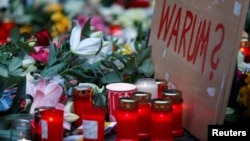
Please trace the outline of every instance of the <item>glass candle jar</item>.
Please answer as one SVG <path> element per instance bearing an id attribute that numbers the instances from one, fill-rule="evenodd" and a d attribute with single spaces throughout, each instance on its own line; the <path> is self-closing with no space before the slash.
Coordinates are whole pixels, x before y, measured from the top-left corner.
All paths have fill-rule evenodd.
<path id="1" fill-rule="evenodd" d="M 165 99 L 172 100 L 173 112 L 173 133 L 174 137 L 178 137 L 183 135 L 184 133 L 183 127 L 182 124 L 182 102 L 183 104 L 182 92 L 180 90 L 174 89 L 167 89 L 169 90 L 164 90 L 163 92 L 163 96 Z"/>
<path id="2" fill-rule="evenodd" d="M 166 89 L 168 89 L 167 81 L 163 79 L 156 79 L 156 83 L 158 87 L 158 98 L 162 98 L 163 97 L 162 94 L 163 96 L 163 91 Z"/>
<path id="3" fill-rule="evenodd" d="M 33 132 L 33 135 L 32 140 L 37 141 L 42 141 L 42 134 L 41 119 L 41 111 L 48 109 L 55 109 L 55 107 L 45 106 L 41 106 L 43 107 L 39 107 L 35 108 L 34 119 L 34 128 L 32 132 Z"/>
<path id="4" fill-rule="evenodd" d="M 63 130 L 64 132 L 63 125 L 64 115 L 64 111 L 59 109 L 46 109 L 42 111 L 41 112 L 41 116 L 42 134 L 42 141 L 63 141 Z"/>
<path id="5" fill-rule="evenodd" d="M 171 100 L 161 99 L 153 99 L 151 102 L 151 112 L 152 128 L 151 141 L 160 141 L 158 140 L 165 141 L 173 141 L 172 126 L 172 104 Z"/>
<path id="6" fill-rule="evenodd" d="M 30 120 L 26 119 L 14 119 L 11 126 L 11 130 L 10 141 L 18 141 L 20 140 L 31 141 L 32 137 L 32 129 Z"/>
<path id="7" fill-rule="evenodd" d="M 157 98 L 158 92 L 158 87 L 155 80 L 152 78 L 140 78 L 142 79 L 138 79 L 135 84 L 137 88 L 137 91 L 139 91 L 151 93 L 151 97 L 152 99 Z"/>
<path id="8" fill-rule="evenodd" d="M 126 140 L 131 141 L 139 141 L 137 133 L 138 125 L 138 105 L 135 99 L 130 97 L 131 98 L 127 97 L 125 98 L 119 98 L 119 100 L 116 115 L 117 122 L 116 133 L 117 133 L 116 137 L 116 141 L 122 141 Z"/>
<path id="9" fill-rule="evenodd" d="M 111 83 L 106 86 L 108 98 L 108 102 L 109 116 L 109 120 L 112 122 L 116 122 L 116 117 L 115 117 L 117 109 L 117 106 L 119 102 L 119 98 L 126 97 L 131 97 L 133 93 L 137 91 L 135 85 L 130 83 L 125 83 L 121 82 L 123 83 Z"/>
<path id="10" fill-rule="evenodd" d="M 84 113 L 84 109 L 88 108 L 92 108 L 93 107 L 92 96 L 93 95 L 92 91 L 92 87 L 90 86 L 83 85 L 79 85 L 79 86 L 74 87 L 73 92 L 73 97 L 74 109 L 74 113 L 78 115 L 79 116 L 79 120 L 78 118 L 74 123 L 75 126 L 77 127 L 82 126 L 82 114 Z"/>
<path id="11" fill-rule="evenodd" d="M 135 92 L 132 97 L 135 98 L 138 103 L 138 133 L 139 139 L 146 140 L 146 139 L 150 139 L 151 131 L 151 106 L 150 102 L 151 98 L 151 94 L 146 92 Z"/>
<path id="12" fill-rule="evenodd" d="M 104 141 L 104 135 L 105 117 L 105 108 L 97 107 L 93 107 L 85 110 L 83 116 L 82 114 L 83 126 L 83 140 L 86 141 Z"/>

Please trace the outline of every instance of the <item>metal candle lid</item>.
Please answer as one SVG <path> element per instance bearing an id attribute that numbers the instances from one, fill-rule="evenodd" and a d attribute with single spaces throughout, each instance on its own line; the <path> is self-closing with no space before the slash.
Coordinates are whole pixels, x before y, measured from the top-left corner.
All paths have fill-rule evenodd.
<path id="1" fill-rule="evenodd" d="M 136 100 L 136 99 L 129 97 L 122 97 L 124 98 L 119 98 L 118 107 L 120 110 L 132 110 L 130 111 L 134 110 L 137 110 L 138 108 L 138 104 Z"/>
<path id="2" fill-rule="evenodd" d="M 49 106 L 40 106 L 42 107 L 38 107 L 33 110 L 35 111 L 34 114 L 35 118 L 34 116 L 35 121 L 38 120 L 40 120 L 41 115 L 41 111 L 48 109 L 55 109 L 55 107 Z"/>
<path id="3" fill-rule="evenodd" d="M 172 109 L 172 101 L 171 100 L 163 99 L 154 99 L 152 100 L 151 101 L 151 106 L 153 111 L 171 111 Z"/>
<path id="4" fill-rule="evenodd" d="M 171 99 L 173 103 L 179 103 L 183 102 L 182 93 L 180 90 L 176 89 L 166 89 L 168 90 L 164 90 L 163 93 L 163 98 L 170 99 Z"/>
<path id="5" fill-rule="evenodd" d="M 167 81 L 163 79 L 155 79 L 156 83 L 156 84 L 161 85 L 167 85 Z"/>
<path id="6" fill-rule="evenodd" d="M 151 98 L 151 93 L 147 92 L 138 91 L 138 92 L 133 93 L 132 97 L 136 100 L 138 101 L 136 102 L 142 103 L 146 103 L 150 102 Z"/>
<path id="7" fill-rule="evenodd" d="M 80 86 L 75 86 L 74 89 L 74 91 L 73 91 L 75 95 L 83 95 L 88 94 L 92 92 L 92 87 L 90 86 L 82 85 L 78 85 Z"/>

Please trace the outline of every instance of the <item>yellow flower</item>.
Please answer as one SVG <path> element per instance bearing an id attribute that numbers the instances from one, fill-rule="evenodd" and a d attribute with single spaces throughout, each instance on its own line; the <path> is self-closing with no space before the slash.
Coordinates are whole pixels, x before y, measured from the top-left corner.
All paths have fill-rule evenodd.
<path id="1" fill-rule="evenodd" d="M 127 55 L 128 55 L 134 52 L 133 51 L 133 50 L 129 44 L 125 44 L 127 45 L 124 45 L 121 51 L 122 51 L 122 54 Z"/>
<path id="2" fill-rule="evenodd" d="M 62 11 L 63 7 L 60 3 L 52 3 L 48 4 L 45 8 L 45 12 L 50 13 L 57 12 L 58 11 Z"/>
<path id="3" fill-rule="evenodd" d="M 25 25 L 20 28 L 20 32 L 21 34 L 24 33 L 31 33 L 32 29 L 31 26 Z"/>
<path id="4" fill-rule="evenodd" d="M 61 21 L 64 17 L 64 14 L 62 12 L 58 11 L 56 12 L 51 15 L 51 19 L 53 22 L 57 22 Z"/>
<path id="5" fill-rule="evenodd" d="M 67 31 L 70 30 L 71 26 L 71 22 L 69 18 L 65 16 L 61 19 L 61 21 L 60 22 L 65 26 Z"/>
<path id="6" fill-rule="evenodd" d="M 59 23 L 55 23 L 51 28 L 51 32 L 53 33 L 51 33 L 53 37 L 55 37 L 59 34 L 64 33 L 69 30 L 69 26 L 67 25 L 65 25 L 61 22 L 57 22 Z"/>

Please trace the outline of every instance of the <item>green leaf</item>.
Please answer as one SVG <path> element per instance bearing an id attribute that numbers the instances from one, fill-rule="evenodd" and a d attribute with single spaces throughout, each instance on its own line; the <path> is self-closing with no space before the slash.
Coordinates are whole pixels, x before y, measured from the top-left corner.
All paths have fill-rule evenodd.
<path id="1" fill-rule="evenodd" d="M 97 93 L 99 94 L 94 94 L 93 97 L 93 104 L 98 107 L 103 107 L 107 106 L 107 102 L 106 101 L 107 97 L 106 96 L 104 92 L 104 94 L 102 93 Z"/>
<path id="2" fill-rule="evenodd" d="M 140 65 L 138 69 L 140 73 L 142 73 L 147 77 L 151 77 L 152 76 L 154 72 L 154 68 L 153 63 L 151 58 L 149 58 L 145 60 L 141 66 Z"/>
<path id="3" fill-rule="evenodd" d="M 66 68 L 64 67 L 68 64 L 65 62 L 49 67 L 46 67 L 41 73 L 41 74 L 44 78 L 46 76 L 50 76 L 60 73 L 58 72 L 62 70 Z"/>
<path id="4" fill-rule="evenodd" d="M 11 30 L 10 34 L 11 40 L 11 41 L 15 43 L 19 41 L 20 39 L 19 29 L 17 27 L 13 27 Z"/>
<path id="5" fill-rule="evenodd" d="M 48 66 L 52 66 L 57 60 L 56 55 L 56 49 L 52 41 L 50 41 L 50 51 L 49 55 Z"/>
<path id="6" fill-rule="evenodd" d="M 10 75 L 17 76 L 21 74 L 22 74 L 23 70 L 22 68 L 19 68 L 11 72 L 9 72 Z"/>
<path id="7" fill-rule="evenodd" d="M 87 79 L 91 79 L 95 78 L 95 77 L 88 75 L 85 74 L 85 73 L 78 69 L 70 69 L 72 70 L 68 70 L 67 73 L 69 75 L 73 76 L 78 79 L 84 80 Z"/>
<path id="8" fill-rule="evenodd" d="M 89 18 L 87 22 L 85 24 L 83 28 L 83 35 L 86 37 L 90 37 L 91 31 L 91 18 Z"/>
<path id="9" fill-rule="evenodd" d="M 35 51 L 33 47 L 31 47 L 26 43 L 19 41 L 18 41 L 17 45 L 20 49 L 26 53 L 34 52 Z"/>
<path id="10" fill-rule="evenodd" d="M 152 49 L 151 47 L 147 47 L 145 48 L 140 50 L 137 55 L 136 58 L 137 56 L 137 64 L 140 65 L 142 64 L 145 59 L 146 61 L 146 59 L 151 57 L 151 53 Z"/>
<path id="11" fill-rule="evenodd" d="M 22 59 L 18 57 L 14 57 L 10 62 L 9 67 L 8 65 L 9 72 L 13 72 L 19 68 L 20 66 L 21 68 L 22 63 Z"/>
<path id="12" fill-rule="evenodd" d="M 119 82 L 121 82 L 123 77 L 122 76 L 121 74 L 114 71 L 110 72 L 109 72 L 105 74 L 106 75 L 101 78 L 101 82 L 105 84 Z"/>
<path id="13" fill-rule="evenodd" d="M 0 73 L 1 71 L 0 76 L 4 77 L 8 77 L 9 75 L 7 67 L 5 67 L 5 66 L 0 64 Z"/>
<path id="14" fill-rule="evenodd" d="M 125 65 L 124 71 L 126 74 L 131 75 L 134 73 L 135 73 L 136 69 L 135 65 L 133 61 L 129 61 L 126 66 Z"/>

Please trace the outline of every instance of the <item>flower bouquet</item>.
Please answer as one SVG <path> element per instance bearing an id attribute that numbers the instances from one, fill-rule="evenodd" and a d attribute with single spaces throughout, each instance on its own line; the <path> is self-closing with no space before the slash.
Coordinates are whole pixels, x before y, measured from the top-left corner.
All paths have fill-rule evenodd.
<path id="1" fill-rule="evenodd" d="M 134 83 L 137 79 L 145 77 L 152 77 L 154 70 L 153 64 L 151 58 L 151 47 L 147 46 L 147 36 L 142 31 L 141 24 L 137 23 L 138 35 L 132 40 L 125 42 L 118 38 L 104 32 L 92 28 L 91 19 L 90 17 L 82 26 L 77 20 L 72 20 L 72 28 L 67 32 L 58 34 L 56 38 L 51 35 L 51 32 L 45 29 L 39 31 L 32 35 L 28 36 L 24 34 L 19 34 L 19 27 L 12 27 L 10 34 L 10 40 L 1 45 L 0 50 L 0 79 L 1 83 L 0 88 L 0 120 L 5 121 L 0 124 L 1 129 L 0 138 L 9 138 L 10 122 L 13 118 L 28 118 L 32 120 L 34 116 L 34 109 L 43 106 L 52 106 L 64 110 L 64 123 L 65 135 L 73 134 L 76 128 L 71 124 L 80 117 L 74 114 L 72 100 L 72 89 L 79 84 L 90 85 L 93 90 L 93 105 L 107 108 L 107 98 L 105 85 L 116 82 L 125 82 Z"/>

